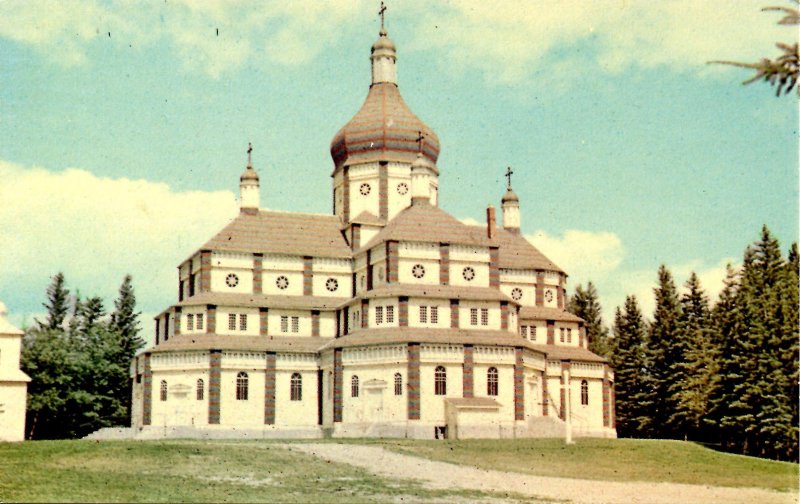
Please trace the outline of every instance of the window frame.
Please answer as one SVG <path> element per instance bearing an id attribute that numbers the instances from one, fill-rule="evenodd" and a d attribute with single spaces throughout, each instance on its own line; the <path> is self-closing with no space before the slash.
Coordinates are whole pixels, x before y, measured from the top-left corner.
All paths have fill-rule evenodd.
<path id="1" fill-rule="evenodd" d="M 236 377 L 236 400 L 247 401 L 249 396 L 249 377 L 247 373 L 241 370 Z"/>
<path id="2" fill-rule="evenodd" d="M 394 376 L 394 395 L 399 396 L 403 395 L 403 383 L 402 374 L 398 372 Z"/>
<path id="3" fill-rule="evenodd" d="M 588 381 L 584 379 L 581 382 L 580 388 L 581 392 L 581 406 L 589 406 L 589 400 Z"/>
<path id="4" fill-rule="evenodd" d="M 496 367 L 492 366 L 487 369 L 487 396 L 491 396 L 495 397 L 499 395 L 499 373 Z"/>
<path id="5" fill-rule="evenodd" d="M 290 380 L 290 401 L 302 401 L 302 375 L 298 372 L 294 372 L 296 373 L 292 373 Z"/>
<path id="6" fill-rule="evenodd" d="M 205 386 L 204 380 L 202 378 L 198 378 L 196 382 L 196 400 L 200 401 L 204 400 L 204 396 Z"/>
<path id="7" fill-rule="evenodd" d="M 439 396 L 447 396 L 447 383 L 446 368 L 440 365 L 435 368 L 434 373 L 434 395 Z"/>
<path id="8" fill-rule="evenodd" d="M 351 380 L 351 397 L 354 398 L 358 398 L 359 396 L 359 379 L 358 375 L 352 375 Z"/>

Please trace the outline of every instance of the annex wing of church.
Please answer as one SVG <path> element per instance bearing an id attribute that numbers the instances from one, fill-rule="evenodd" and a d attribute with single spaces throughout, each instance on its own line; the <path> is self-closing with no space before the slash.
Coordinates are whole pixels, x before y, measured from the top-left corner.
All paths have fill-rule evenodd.
<path id="1" fill-rule="evenodd" d="M 137 356 L 132 365 L 133 393 L 132 424 L 139 436 L 179 435 L 272 437 L 369 436 L 432 438 L 562 436 L 568 427 L 577 436 L 615 436 L 613 373 L 604 359 L 588 351 L 583 320 L 565 310 L 566 274 L 521 236 L 519 199 L 509 186 L 502 199 L 502 226 L 497 226 L 494 207 L 488 207 L 486 226 L 468 226 L 438 207 L 439 139 L 404 103 L 396 82 L 396 48 L 383 29 L 372 49 L 372 83 L 362 108 L 332 139 L 333 215 L 259 210 L 259 178 L 250 161 L 240 179 L 241 213 L 179 266 L 178 301 L 155 318 L 155 345 Z"/>

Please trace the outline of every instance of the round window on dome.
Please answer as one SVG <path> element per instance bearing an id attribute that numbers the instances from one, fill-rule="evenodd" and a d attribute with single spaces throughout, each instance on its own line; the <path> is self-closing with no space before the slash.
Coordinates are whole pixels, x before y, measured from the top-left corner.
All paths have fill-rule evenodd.
<path id="1" fill-rule="evenodd" d="M 425 274 L 425 270 L 424 266 L 420 264 L 415 264 L 412 269 L 412 273 L 415 278 L 419 279 L 423 278 Z"/>
<path id="2" fill-rule="evenodd" d="M 511 296 L 515 301 L 519 301 L 522 298 L 523 294 L 522 290 L 519 288 L 513 288 L 511 292 Z"/>
<path id="3" fill-rule="evenodd" d="M 287 289 L 289 285 L 289 281 L 287 277 L 282 275 L 276 279 L 276 285 L 279 289 L 283 290 Z"/>
<path id="4" fill-rule="evenodd" d="M 326 281 L 326 289 L 331 292 L 335 292 L 338 288 L 338 281 L 334 278 L 328 278 Z"/>
<path id="5" fill-rule="evenodd" d="M 547 289 L 545 293 L 545 300 L 548 302 L 552 302 L 554 297 L 554 295 L 552 289 Z"/>
<path id="6" fill-rule="evenodd" d="M 369 195 L 371 191 L 371 186 L 367 183 L 362 183 L 360 187 L 360 193 L 364 196 L 365 196 Z"/>
<path id="7" fill-rule="evenodd" d="M 407 184 L 402 182 L 397 185 L 397 190 L 398 194 L 403 195 L 407 194 L 409 189 Z"/>
<path id="8" fill-rule="evenodd" d="M 472 281 L 475 277 L 475 271 L 472 267 L 468 266 L 463 268 L 462 274 L 463 278 L 467 281 Z"/>
<path id="9" fill-rule="evenodd" d="M 231 288 L 233 288 L 237 286 L 239 282 L 239 279 L 237 275 L 233 273 L 231 273 L 226 276 L 226 285 Z"/>

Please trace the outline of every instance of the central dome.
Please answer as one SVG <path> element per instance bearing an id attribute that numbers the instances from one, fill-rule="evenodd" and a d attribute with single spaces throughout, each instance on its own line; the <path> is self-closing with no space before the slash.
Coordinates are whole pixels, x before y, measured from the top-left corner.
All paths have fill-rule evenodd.
<path id="1" fill-rule="evenodd" d="M 338 131 L 332 140 L 330 150 L 336 171 L 345 165 L 378 161 L 391 161 L 411 163 L 415 160 L 420 148 L 418 141 L 420 131 L 423 135 L 422 148 L 423 155 L 435 165 L 440 151 L 438 136 L 409 109 L 399 92 L 396 82 L 396 57 L 394 44 L 387 36 L 385 31 L 381 31 L 379 39 L 372 47 L 373 81 L 366 99 L 360 110 L 347 124 Z"/>

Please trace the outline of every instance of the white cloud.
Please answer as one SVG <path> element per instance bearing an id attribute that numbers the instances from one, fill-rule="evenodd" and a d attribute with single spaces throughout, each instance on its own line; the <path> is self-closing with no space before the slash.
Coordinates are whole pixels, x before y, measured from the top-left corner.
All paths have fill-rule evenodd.
<path id="1" fill-rule="evenodd" d="M 101 178 L 87 171 L 74 168 L 56 172 L 36 167 L 31 168 L 0 161 L 0 227 L 4 249 L 0 255 L 0 291 L 12 293 L 21 289 L 41 289 L 40 299 L 44 300 L 44 289 L 56 272 L 63 271 L 70 289 L 79 288 L 83 296 L 100 295 L 111 303 L 125 274 L 132 274 L 140 310 L 151 311 L 163 309 L 177 297 L 176 266 L 201 244 L 198 240 L 208 239 L 237 213 L 236 197 L 230 192 L 174 192 L 165 184 L 138 180 Z M 12 316 L 19 303 L 12 299 L 5 299 Z M 150 330 L 150 322 L 144 319 L 144 329 Z M 17 312 L 16 317 L 31 318 Z"/>
<path id="2" fill-rule="evenodd" d="M 591 280 L 596 283 L 606 278 L 618 268 L 625 256 L 625 250 L 620 239 L 615 233 L 604 231 L 596 232 L 570 229 L 565 231 L 561 236 L 552 236 L 541 230 L 525 236 L 531 243 L 568 273 L 573 282 L 585 283 Z"/>

